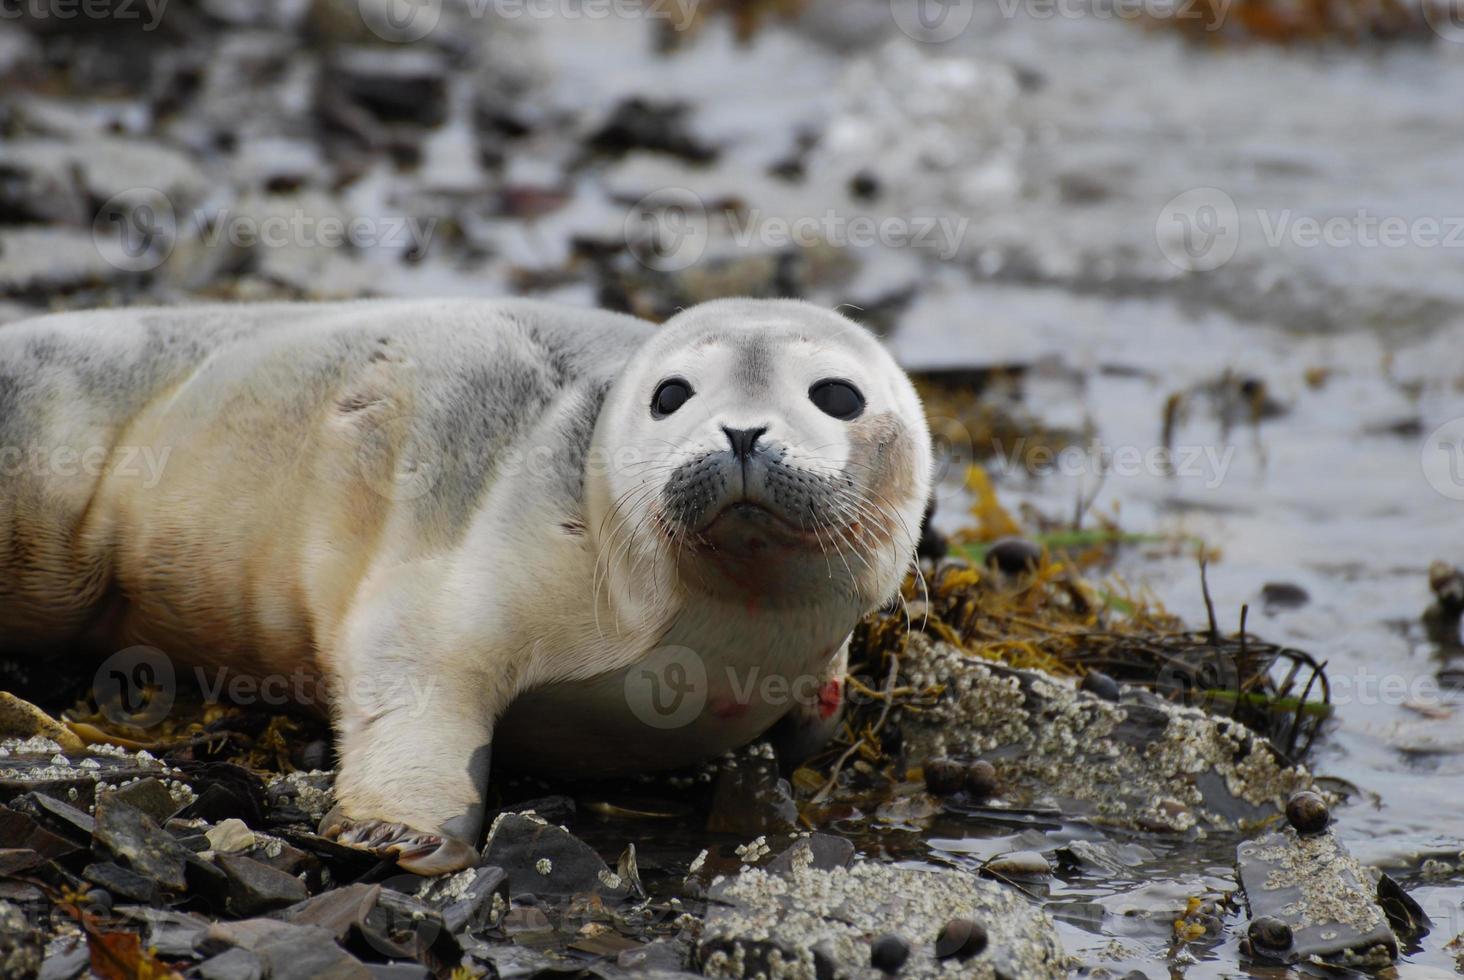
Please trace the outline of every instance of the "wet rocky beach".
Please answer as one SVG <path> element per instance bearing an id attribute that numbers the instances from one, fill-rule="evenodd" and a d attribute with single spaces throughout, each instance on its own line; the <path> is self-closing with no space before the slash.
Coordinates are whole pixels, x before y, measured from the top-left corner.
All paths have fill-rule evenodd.
<path id="1" fill-rule="evenodd" d="M 487 837 L 475 868 L 429 880 L 319 834 L 333 800 L 333 742 L 323 719 L 285 704 L 231 706 L 128 660 L 121 683 L 0 661 L 0 977 L 521 977 L 1446 977 L 1464 972 L 1464 572 L 1464 116 L 1464 38 L 1430 5 L 1202 5 L 1219 29 L 1194 28 L 1169 5 L 951 3 L 934 22 L 918 2 L 397 3 L 392 0 L 173 0 L 77 10 L 54 1 L 0 6 L 0 327 L 44 311 L 123 305 L 444 296 L 528 296 L 661 319 L 720 296 L 799 297 L 843 312 L 880 334 L 918 384 L 941 455 L 935 502 L 901 601 L 865 620 L 852 640 L 846 721 L 827 750 L 793 765 L 763 741 L 686 772 L 570 783 L 550 772 L 494 770 Z"/>

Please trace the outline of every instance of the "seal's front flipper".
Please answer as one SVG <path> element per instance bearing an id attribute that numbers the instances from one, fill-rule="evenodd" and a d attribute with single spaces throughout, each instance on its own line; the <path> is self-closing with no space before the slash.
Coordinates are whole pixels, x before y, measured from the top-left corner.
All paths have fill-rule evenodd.
<path id="1" fill-rule="evenodd" d="M 354 820 L 343 816 L 338 805 L 323 820 L 320 828 L 322 835 L 346 845 L 363 849 L 385 859 L 392 859 L 405 870 L 421 875 L 437 875 L 473 866 L 478 858 L 478 851 L 472 844 L 447 835 L 416 831 L 404 824 L 379 820 Z"/>

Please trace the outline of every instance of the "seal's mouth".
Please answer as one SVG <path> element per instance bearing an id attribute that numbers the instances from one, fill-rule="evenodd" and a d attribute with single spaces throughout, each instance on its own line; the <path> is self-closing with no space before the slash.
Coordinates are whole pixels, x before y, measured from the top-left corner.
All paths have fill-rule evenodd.
<path id="1" fill-rule="evenodd" d="M 733 501 L 721 508 L 697 533 L 697 537 L 714 549 L 748 553 L 756 553 L 775 548 L 817 549 L 819 545 L 818 533 L 755 500 L 742 498 Z"/>

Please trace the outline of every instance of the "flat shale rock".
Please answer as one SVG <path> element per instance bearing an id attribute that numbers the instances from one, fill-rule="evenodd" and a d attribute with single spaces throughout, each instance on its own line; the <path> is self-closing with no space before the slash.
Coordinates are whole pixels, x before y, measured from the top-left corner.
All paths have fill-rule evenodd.
<path id="1" fill-rule="evenodd" d="M 95 817 L 94 848 L 101 856 L 113 858 L 124 867 L 153 880 L 169 891 L 181 892 L 187 889 L 188 860 L 192 854 L 142 811 L 120 800 L 104 796 L 97 804 Z"/>
<path id="2" fill-rule="evenodd" d="M 872 942 L 887 933 L 899 936 L 910 949 L 899 974 L 908 977 L 949 975 L 978 978 L 1008 977 L 1038 980 L 1068 976 L 1068 962 L 1050 918 L 1012 889 L 959 872 L 915 870 L 868 862 L 825 870 L 814 867 L 811 849 L 783 875 L 757 868 L 713 883 L 697 959 L 708 976 L 815 978 L 830 976 L 873 979 L 884 975 L 872 966 Z M 978 924 L 988 941 L 974 954 L 937 959 L 937 938 L 956 919 Z"/>
<path id="3" fill-rule="evenodd" d="M 240 916 L 255 915 L 289 906 L 307 898 L 306 886 L 300 879 L 255 860 L 238 854 L 221 853 L 215 855 L 215 863 L 229 878 L 227 906 L 230 912 Z"/>
<path id="4" fill-rule="evenodd" d="M 987 760 L 995 767 L 1003 798 L 1018 805 L 1052 804 L 1069 817 L 1085 817 L 1102 824 L 1147 831 L 1233 831 L 1255 828 L 1278 813 L 1293 792 L 1313 785 L 1306 768 L 1282 766 L 1264 739 L 1242 725 L 1126 687 L 1120 702 L 1109 701 L 1043 674 L 979 660 L 950 645 L 913 633 L 901 665 L 915 688 L 944 684 L 946 692 L 919 712 L 901 712 L 896 720 L 905 739 L 906 755 L 915 761 L 939 756 Z"/>
<path id="5" fill-rule="evenodd" d="M 212 946 L 240 948 L 256 956 L 263 965 L 265 975 L 274 980 L 370 980 L 372 973 L 366 965 L 336 944 L 330 932 L 317 926 L 302 926 L 276 920 L 256 918 L 231 922 L 216 923 L 208 931 L 204 941 Z"/>
<path id="6" fill-rule="evenodd" d="M 440 912 L 446 929 L 454 935 L 491 927 L 508 905 L 508 882 L 503 869 L 491 866 L 483 866 L 462 871 L 456 874 L 427 880 L 415 896 Z"/>
<path id="7" fill-rule="evenodd" d="M 1303 835 L 1288 827 L 1237 847 L 1238 876 L 1253 919 L 1249 937 L 1254 957 L 1292 963 L 1315 959 L 1352 966 L 1377 967 L 1390 965 L 1397 955 L 1399 943 L 1377 898 L 1377 875 L 1362 866 L 1331 832 Z"/>
<path id="8" fill-rule="evenodd" d="M 531 813 L 504 813 L 494 821 L 483 851 L 483 864 L 503 869 L 513 896 L 525 894 L 554 897 L 565 897 L 581 893 L 594 893 L 608 899 L 623 899 L 629 895 L 629 887 L 590 847 L 563 828 L 553 825 Z"/>

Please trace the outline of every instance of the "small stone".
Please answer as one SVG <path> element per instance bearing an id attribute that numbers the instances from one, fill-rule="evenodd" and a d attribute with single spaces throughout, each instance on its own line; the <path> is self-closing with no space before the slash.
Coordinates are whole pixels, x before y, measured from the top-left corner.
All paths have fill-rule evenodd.
<path id="1" fill-rule="evenodd" d="M 217 852 L 229 853 L 247 850 L 256 843 L 256 835 L 238 818 L 230 818 L 221 822 L 216 826 L 207 830 L 205 834 L 209 848 Z"/>
<path id="2" fill-rule="evenodd" d="M 947 922 L 937 938 L 935 952 L 937 958 L 942 960 L 952 958 L 963 961 L 979 955 L 987 947 L 988 937 L 986 929 L 980 924 L 966 918 L 954 918 Z"/>
<path id="3" fill-rule="evenodd" d="M 1043 878 L 1051 875 L 1051 866 L 1045 856 L 1035 851 L 1025 850 L 1012 852 L 992 858 L 984 866 L 984 870 L 994 876 L 1008 878 Z"/>
<path id="4" fill-rule="evenodd" d="M 1249 927 L 1248 934 L 1253 945 L 1264 950 L 1281 951 L 1291 948 L 1293 941 L 1292 927 L 1280 919 L 1272 916 L 1263 916 L 1252 921 Z"/>
<path id="5" fill-rule="evenodd" d="M 881 188 L 878 178 L 872 173 L 866 170 L 861 170 L 852 177 L 849 182 L 849 190 L 851 195 L 857 199 L 864 201 L 873 201 L 879 197 Z"/>
<path id="6" fill-rule="evenodd" d="M 998 775 L 994 766 L 986 760 L 977 760 L 967 767 L 965 779 L 966 789 L 972 796 L 983 799 L 996 795 L 999 787 Z"/>
<path id="7" fill-rule="evenodd" d="M 1081 680 L 1080 689 L 1087 692 L 1102 700 L 1113 702 L 1119 701 L 1121 694 L 1120 686 L 1116 680 L 1108 675 L 1098 671 L 1091 671 Z"/>
<path id="8" fill-rule="evenodd" d="M 900 936 L 892 934 L 885 934 L 876 938 L 871 945 L 871 965 L 885 974 L 897 974 L 908 958 L 910 951 L 908 943 Z"/>
<path id="9" fill-rule="evenodd" d="M 1310 601 L 1309 593 L 1302 587 L 1293 583 L 1283 582 L 1269 582 L 1262 585 L 1261 596 L 1264 608 L 1269 612 L 1300 608 Z"/>
<path id="10" fill-rule="evenodd" d="M 959 792 L 964 786 L 967 770 L 957 762 L 946 757 L 928 759 L 922 767 L 926 786 L 931 793 L 938 796 L 948 796 Z"/>
<path id="11" fill-rule="evenodd" d="M 1007 575 L 1018 575 L 1026 573 L 1040 566 L 1042 558 L 1042 548 L 1035 543 L 1021 537 L 1008 537 L 997 540 L 986 551 L 985 564 Z"/>
<path id="12" fill-rule="evenodd" d="M 89 889 L 85 892 L 83 902 L 85 910 L 92 915 L 103 916 L 110 914 L 114 904 L 112 895 L 105 888 L 95 887 Z"/>
<path id="13" fill-rule="evenodd" d="M 331 743 L 325 739 L 316 739 L 307 743 L 301 750 L 298 768 L 308 772 L 327 769 L 331 764 L 332 748 Z"/>
<path id="14" fill-rule="evenodd" d="M 276 910 L 304 900 L 308 897 L 304 883 L 297 878 L 241 855 L 229 854 L 217 854 L 216 864 L 229 878 L 228 908 L 234 915 L 249 916 Z"/>
<path id="15" fill-rule="evenodd" d="M 1286 816 L 1289 823 L 1300 835 L 1312 835 L 1324 832 L 1330 824 L 1330 813 L 1325 801 L 1318 793 L 1303 790 L 1292 795 L 1286 804 Z"/>

